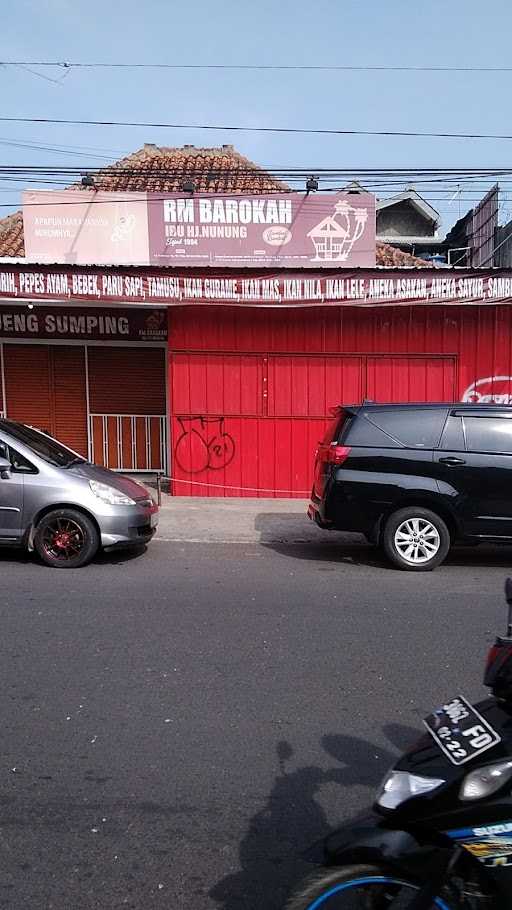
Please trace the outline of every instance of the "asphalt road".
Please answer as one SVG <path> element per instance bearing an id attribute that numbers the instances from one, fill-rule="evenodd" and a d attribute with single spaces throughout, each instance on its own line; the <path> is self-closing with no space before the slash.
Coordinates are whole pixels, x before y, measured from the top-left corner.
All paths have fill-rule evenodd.
<path id="1" fill-rule="evenodd" d="M 306 867 L 297 855 L 335 822 L 363 808 L 390 763 L 432 706 L 460 690 L 470 698 L 479 697 L 484 654 L 496 628 L 504 628 L 502 583 L 512 560 L 512 550 L 460 550 L 438 571 L 417 576 L 390 570 L 371 549 L 357 544 L 342 549 L 331 538 L 307 545 L 226 545 L 153 542 L 145 556 L 103 557 L 88 569 L 66 572 L 45 569 L 24 556 L 5 551 L 0 554 L 1 601 L 0 671 L 2 719 L 0 750 L 0 906 L 26 910 L 100 908 L 171 908 L 175 910 L 278 910 L 288 889 Z"/>

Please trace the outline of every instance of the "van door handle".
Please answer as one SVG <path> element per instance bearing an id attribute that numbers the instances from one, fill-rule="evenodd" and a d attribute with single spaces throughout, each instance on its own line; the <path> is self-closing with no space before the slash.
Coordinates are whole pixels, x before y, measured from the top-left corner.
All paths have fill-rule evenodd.
<path id="1" fill-rule="evenodd" d="M 465 460 L 452 456 L 447 456 L 447 457 L 439 459 L 439 463 L 444 464 L 448 466 L 455 466 L 467 464 Z"/>

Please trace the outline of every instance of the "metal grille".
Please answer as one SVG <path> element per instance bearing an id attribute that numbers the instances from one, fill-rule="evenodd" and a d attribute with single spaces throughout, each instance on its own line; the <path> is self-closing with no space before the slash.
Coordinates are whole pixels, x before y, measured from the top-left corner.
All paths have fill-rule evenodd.
<path id="1" fill-rule="evenodd" d="M 90 460 L 115 470 L 135 472 L 140 471 L 164 472 L 166 468 L 166 415 L 101 414 L 92 412 L 89 416 L 89 456 Z"/>

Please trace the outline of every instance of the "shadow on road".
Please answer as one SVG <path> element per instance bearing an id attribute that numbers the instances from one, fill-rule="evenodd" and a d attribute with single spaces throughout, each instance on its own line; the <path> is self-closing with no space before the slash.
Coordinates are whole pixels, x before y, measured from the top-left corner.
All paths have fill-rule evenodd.
<path id="1" fill-rule="evenodd" d="M 394 572 L 399 571 L 386 558 L 378 547 L 363 542 L 354 534 L 353 539 L 347 540 L 347 536 L 336 538 L 333 531 L 333 537 L 320 542 L 314 541 L 302 543 L 293 543 L 281 541 L 262 540 L 261 545 L 265 548 L 290 558 L 321 563 L 329 563 L 335 566 L 345 565 L 366 566 Z M 445 562 L 435 572 L 442 572 L 451 566 L 477 568 L 502 568 L 512 570 L 512 547 L 505 545 L 461 546 L 451 550 Z"/>
<path id="2" fill-rule="evenodd" d="M 313 541 L 305 543 L 294 543 L 275 541 L 262 541 L 261 545 L 265 548 L 290 558 L 316 562 L 329 563 L 336 565 L 346 564 L 379 568 L 385 570 L 393 570 L 393 566 L 388 562 L 378 548 L 362 541 L 359 536 L 354 535 L 354 538 L 347 541 L 347 537 L 339 537 L 328 538 L 324 541 Z"/>
<path id="3" fill-rule="evenodd" d="M 101 551 L 94 560 L 94 563 L 98 565 L 106 565 L 111 564 L 116 565 L 132 561 L 144 555 L 148 549 L 146 545 L 135 547 L 131 547 L 124 549 L 105 551 Z"/>
<path id="4" fill-rule="evenodd" d="M 277 743 L 277 762 L 279 770 L 265 806 L 252 818 L 247 832 L 240 845 L 239 855 L 241 870 L 224 878 L 211 889 L 210 895 L 223 910 L 281 910 L 290 891 L 312 868 L 302 857 L 303 852 L 312 844 L 325 836 L 330 827 L 323 809 L 318 800 L 321 787 L 334 783 L 343 788 L 364 785 L 374 789 L 396 757 L 396 752 L 378 747 L 364 740 L 344 735 L 332 734 L 322 737 L 322 746 L 329 757 L 337 763 L 326 770 L 316 766 L 306 766 L 290 770 L 289 765 L 293 756 L 293 749 L 287 741 Z M 390 725 L 384 731 L 391 745 L 400 750 L 418 737 L 418 731 L 398 725 Z"/>
<path id="5" fill-rule="evenodd" d="M 25 565 L 34 561 L 34 556 L 28 553 L 25 549 L 16 547 L 6 546 L 4 547 L 0 547 L 0 565 L 10 563 L 21 565 Z"/>
<path id="6" fill-rule="evenodd" d="M 45 566 L 35 553 L 30 553 L 25 549 L 21 547 L 0 547 L 0 565 L 10 564 L 26 566 L 31 565 L 43 570 L 46 569 L 53 571 L 51 567 Z M 110 552 L 101 551 L 94 559 L 92 565 L 116 565 L 131 561 L 144 555 L 147 549 L 146 545 L 143 546 L 109 551 Z"/>

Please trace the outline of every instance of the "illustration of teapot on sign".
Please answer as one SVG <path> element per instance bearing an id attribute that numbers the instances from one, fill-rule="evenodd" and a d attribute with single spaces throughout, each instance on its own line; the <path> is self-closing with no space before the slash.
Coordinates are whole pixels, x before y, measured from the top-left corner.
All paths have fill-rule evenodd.
<path id="1" fill-rule="evenodd" d="M 224 430 L 224 417 L 191 416 L 193 417 L 176 417 L 181 430 L 174 448 L 174 456 L 176 465 L 183 473 L 196 475 L 208 470 L 220 470 L 227 467 L 233 460 L 236 450 L 235 443 L 231 435 Z"/>

